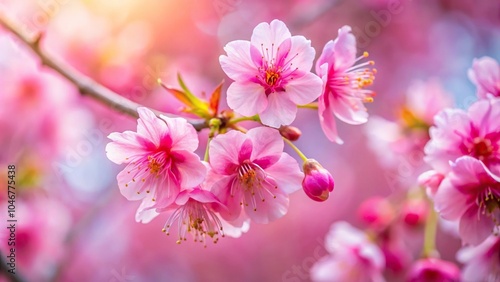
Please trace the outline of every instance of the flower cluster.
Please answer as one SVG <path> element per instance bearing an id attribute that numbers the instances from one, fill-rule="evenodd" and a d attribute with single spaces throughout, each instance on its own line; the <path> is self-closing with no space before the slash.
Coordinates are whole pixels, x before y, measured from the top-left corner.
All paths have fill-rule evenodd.
<path id="1" fill-rule="evenodd" d="M 311 72 L 316 51 L 304 36 L 293 36 L 283 22 L 275 20 L 270 23 L 261 23 L 255 27 L 250 41 L 239 40 L 228 43 L 224 48 L 227 54 L 220 57 L 220 64 L 225 73 L 234 81 L 227 90 L 227 102 L 230 109 L 219 112 L 218 104 L 221 94 L 221 86 L 217 87 L 208 101 L 204 101 L 190 91 L 179 75 L 180 90 L 161 83 L 163 87 L 186 106 L 183 111 L 193 114 L 204 120 L 209 130 L 207 147 L 203 161 L 195 154 L 199 141 L 195 128 L 183 118 L 159 115 L 144 107 L 139 108 L 137 130 L 109 134 L 111 141 L 106 148 L 108 158 L 118 164 L 126 164 L 126 168 L 117 175 L 119 190 L 128 200 L 141 202 L 136 214 L 136 221 L 146 223 L 164 212 L 171 214 L 162 230 L 168 235 L 177 221 L 179 233 L 178 243 L 187 240 L 186 233 L 191 233 L 196 241 L 204 243 L 210 238 L 216 243 L 224 235 L 237 237 L 248 230 L 250 221 L 266 224 L 282 217 L 287 213 L 290 194 L 302 188 L 307 196 L 316 201 L 326 201 L 334 188 L 333 176 L 315 160 L 307 158 L 292 142 L 301 137 L 300 129 L 289 125 L 294 121 L 298 107 L 318 109 L 320 121 L 328 139 L 341 143 L 336 133 L 333 114 L 349 124 L 366 123 L 367 113 L 362 103 L 372 101 L 372 92 L 364 88 L 373 82 L 375 69 L 365 68 L 374 62 L 355 64 L 368 53 L 356 59 L 355 41 L 349 27 L 340 28 L 338 39 L 328 42 L 317 62 L 316 74 Z M 296 160 L 283 151 L 285 142 L 293 148 L 303 161 L 303 173 Z M 248 130 L 237 124 L 246 120 L 258 122 L 261 126 Z"/>
<path id="2" fill-rule="evenodd" d="M 456 222 L 459 226 L 459 233 L 464 243 L 476 245 L 482 243 L 490 234 L 498 234 L 500 222 L 500 99 L 498 99 L 498 86 L 500 82 L 498 64 L 492 58 L 482 58 L 473 62 L 473 67 L 469 72 L 469 77 L 477 86 L 477 95 L 479 100 L 472 104 L 466 111 L 459 109 L 446 109 L 437 114 L 434 119 L 435 124 L 430 130 L 430 140 L 425 147 L 425 161 L 434 169 L 421 176 L 421 181 L 428 184 L 437 210 L 442 217 L 448 220 Z"/>
<path id="3" fill-rule="evenodd" d="M 500 251 L 499 235 L 500 229 L 500 101 L 498 97 L 500 81 L 500 67 L 494 59 L 485 57 L 475 60 L 467 75 L 477 87 L 477 100 L 465 110 L 450 107 L 451 99 L 436 79 L 413 83 L 408 93 L 406 105 L 402 109 L 397 123 L 378 118 L 369 122 L 367 132 L 376 144 L 371 147 L 378 151 L 392 152 L 393 156 L 381 156 L 383 162 L 393 167 L 400 155 L 421 151 L 421 160 L 413 160 L 414 170 L 421 172 L 426 164 L 432 168 L 416 177 L 409 175 L 409 187 L 403 191 L 404 200 L 398 194 L 388 198 L 378 197 L 370 198 L 361 204 L 358 216 L 366 227 L 364 232 L 345 223 L 334 223 L 324 245 L 331 254 L 316 263 L 311 269 L 311 278 L 315 281 L 384 281 L 388 278 L 410 281 L 498 281 L 500 277 L 499 255 Z M 465 264 L 462 270 L 453 262 L 439 259 L 439 253 L 435 243 L 439 219 L 443 230 L 460 238 L 464 246 L 457 254 L 457 260 Z M 422 186 L 414 188 L 416 182 Z"/>

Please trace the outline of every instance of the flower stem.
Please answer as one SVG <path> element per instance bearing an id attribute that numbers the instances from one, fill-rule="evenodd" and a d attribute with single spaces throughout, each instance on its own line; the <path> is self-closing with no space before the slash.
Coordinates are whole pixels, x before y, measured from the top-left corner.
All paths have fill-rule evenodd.
<path id="1" fill-rule="evenodd" d="M 304 105 L 298 105 L 299 108 L 304 108 L 317 110 L 318 108 L 318 103 L 316 102 L 312 102 L 312 103 Z"/>
<path id="2" fill-rule="evenodd" d="M 438 221 L 438 214 L 434 209 L 433 205 L 431 201 L 429 201 L 429 212 L 427 220 L 425 225 L 424 236 L 424 244 L 423 249 L 422 256 L 426 258 L 431 257 L 436 257 L 437 253 L 436 246 L 436 237 Z"/>
<path id="3" fill-rule="evenodd" d="M 251 121 L 260 122 L 260 117 L 257 115 L 253 115 L 255 116 L 245 117 L 241 117 L 230 120 L 229 124 L 236 124 L 243 121 Z"/>
<path id="4" fill-rule="evenodd" d="M 303 161 L 307 161 L 308 159 L 300 150 L 300 149 L 295 146 L 291 141 L 285 138 L 282 139 L 294 150 Z"/>

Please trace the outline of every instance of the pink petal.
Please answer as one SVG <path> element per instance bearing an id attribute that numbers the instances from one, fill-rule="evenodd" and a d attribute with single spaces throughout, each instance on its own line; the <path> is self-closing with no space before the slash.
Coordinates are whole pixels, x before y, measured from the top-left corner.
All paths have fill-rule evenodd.
<path id="1" fill-rule="evenodd" d="M 345 281 L 346 273 L 351 270 L 345 268 L 350 266 L 346 265 L 345 262 L 335 258 L 331 256 L 321 258 L 318 262 L 316 262 L 313 266 L 310 271 L 312 281 L 317 282 Z"/>
<path id="2" fill-rule="evenodd" d="M 137 157 L 141 158 L 140 157 L 148 153 L 147 145 L 145 146 L 144 144 L 150 144 L 151 148 L 154 145 L 149 141 L 138 135 L 134 132 L 126 131 L 122 133 L 113 132 L 108 136 L 113 142 L 108 143 L 106 146 L 106 154 L 109 160 L 117 164 L 127 163 L 131 161 Z"/>
<path id="3" fill-rule="evenodd" d="M 289 80 L 285 87 L 286 90 L 284 94 L 288 96 L 291 101 L 298 105 L 304 105 L 312 102 L 321 95 L 323 87 L 322 79 L 312 73 L 309 72 L 304 75 L 300 77 L 297 77 L 291 80 Z"/>
<path id="4" fill-rule="evenodd" d="M 463 242 L 468 244 L 477 245 L 484 241 L 488 236 L 492 234 L 494 225 L 491 219 L 483 215 L 478 213 L 477 207 L 472 207 L 461 217 L 459 225 L 459 233 L 461 238 Z"/>
<path id="5" fill-rule="evenodd" d="M 438 172 L 445 175 L 450 169 L 449 162 L 454 160 L 463 155 L 459 148 L 463 141 L 464 136 L 470 136 L 471 122 L 468 116 L 464 111 L 457 109 L 445 109 L 435 116 L 434 120 L 435 126 L 431 127 L 429 132 L 431 139 L 424 148 L 425 156 L 424 160 L 434 168 Z"/>
<path id="6" fill-rule="evenodd" d="M 339 144 L 343 144 L 343 140 L 339 137 L 336 126 L 336 122 L 335 120 L 329 104 L 329 94 L 327 95 L 323 95 L 319 97 L 318 104 L 318 111 L 320 123 L 322 129 L 326 136 L 330 141 L 335 142 Z"/>
<path id="7" fill-rule="evenodd" d="M 333 62 L 335 70 L 344 70 L 350 67 L 354 64 L 356 57 L 356 40 L 355 36 L 351 32 L 351 26 L 344 26 L 338 30 L 338 36 L 334 43 L 333 50 L 334 48 L 334 60 Z"/>
<path id="8" fill-rule="evenodd" d="M 260 119 L 263 124 L 271 127 L 278 128 L 282 125 L 288 125 L 292 123 L 295 118 L 297 110 L 297 106 L 287 97 L 285 92 L 273 92 L 268 97 L 268 102 L 267 107 L 264 111 L 260 113 Z"/>
<path id="9" fill-rule="evenodd" d="M 333 66 L 334 56 L 333 58 L 334 52 L 334 42 L 330 39 L 325 45 L 321 54 L 316 63 L 316 72 L 318 76 L 322 77 L 328 74 L 328 72 L 331 66 Z"/>
<path id="10" fill-rule="evenodd" d="M 291 37 L 291 34 L 285 24 L 281 21 L 277 20 L 273 20 L 270 24 L 264 22 L 257 25 L 254 29 L 251 38 L 251 44 L 259 48 L 262 44 L 264 49 L 268 48 L 270 51 L 274 43 L 274 48 L 277 48 L 282 42 Z"/>
<path id="11" fill-rule="evenodd" d="M 451 182 L 449 178 L 445 178 L 442 182 L 437 191 L 434 197 L 434 201 L 436 210 L 440 213 L 441 217 L 448 220 L 456 220 L 460 218 L 464 213 L 467 206 L 467 196 L 459 191 Z"/>
<path id="12" fill-rule="evenodd" d="M 160 147 L 160 143 L 164 136 L 168 134 L 167 126 L 164 121 L 158 118 L 152 111 L 145 107 L 140 107 L 137 109 L 139 116 L 137 130 L 138 134 L 145 137 L 151 141 L 156 147 Z"/>
<path id="13" fill-rule="evenodd" d="M 477 87 L 477 93 L 478 97 L 483 99 L 487 97 L 487 94 L 491 94 L 497 97 L 500 91 L 500 67 L 497 61 L 492 58 L 488 57 L 483 57 L 479 59 L 474 59 L 472 69 L 469 69 L 468 74 L 470 79 Z"/>
<path id="14" fill-rule="evenodd" d="M 480 100 L 469 107 L 468 112 L 471 119 L 474 124 L 480 131 L 480 135 L 485 135 L 491 132 L 500 132 L 500 99 L 493 99 L 489 100 Z"/>
<path id="15" fill-rule="evenodd" d="M 481 161 L 469 156 L 464 156 L 459 158 L 453 163 L 451 168 L 452 172 L 449 176 L 452 185 L 454 186 L 463 193 L 470 193 L 475 194 L 478 190 L 482 189 L 481 184 L 481 180 L 486 178 L 487 173 L 483 166 Z"/>
<path id="16" fill-rule="evenodd" d="M 282 153 L 281 158 L 275 164 L 271 166 L 266 169 L 266 173 L 274 179 L 278 184 L 278 188 L 287 194 L 290 194 L 301 189 L 301 183 L 304 176 L 300 169 L 298 164 L 296 160 L 286 153 Z"/>
<path id="17" fill-rule="evenodd" d="M 335 116 L 344 122 L 350 124 L 356 125 L 366 123 L 368 119 L 368 114 L 366 109 L 363 103 L 360 99 L 350 98 L 343 95 L 340 95 L 335 98 L 331 99 L 331 106 Z"/>
<path id="18" fill-rule="evenodd" d="M 303 72 L 310 72 L 312 67 L 315 56 L 315 50 L 311 45 L 311 41 L 302 36 L 293 36 L 291 39 L 291 48 L 289 52 L 289 58 L 293 58 L 291 61 L 293 67 L 298 69 Z"/>
<path id="19" fill-rule="evenodd" d="M 166 148 L 177 150 L 182 150 L 193 151 L 197 149 L 199 143 L 198 138 L 196 131 L 192 125 L 188 123 L 185 119 L 181 118 L 171 118 L 161 115 L 160 117 L 166 122 L 169 132 L 168 144 L 164 145 L 170 145 Z"/>
<path id="20" fill-rule="evenodd" d="M 169 172 L 168 175 L 159 177 L 151 177 L 150 186 L 152 196 L 155 200 L 154 205 L 157 210 L 161 209 L 165 209 L 172 205 L 179 193 L 180 188 L 178 182 L 172 172 Z"/>
<path id="21" fill-rule="evenodd" d="M 237 223 L 233 224 L 235 222 L 233 221 L 229 222 L 224 220 L 221 220 L 223 231 L 225 236 L 228 236 L 234 238 L 238 238 L 244 233 L 248 232 L 248 231 L 250 227 L 250 220 L 245 216 L 244 216 L 242 212 L 240 218 L 245 219 L 240 222 L 239 224 L 240 219 L 237 219 Z"/>
<path id="22" fill-rule="evenodd" d="M 247 132 L 247 136 L 251 139 L 253 144 L 253 148 L 250 159 L 264 169 L 268 167 L 278 161 L 280 157 L 283 152 L 284 145 L 283 140 L 281 136 L 277 130 L 265 127 L 258 127 L 252 129 Z"/>
<path id="23" fill-rule="evenodd" d="M 249 41 L 237 40 L 228 43 L 224 48 L 228 56 L 222 55 L 219 57 L 219 61 L 223 70 L 227 76 L 236 81 L 247 81 L 254 78 L 258 72 L 257 67 L 253 61 L 251 57 L 251 46 Z"/>
<path id="24" fill-rule="evenodd" d="M 136 222 L 141 222 L 145 224 L 150 222 L 152 220 L 157 216 L 160 214 L 155 210 L 154 206 L 155 202 L 151 200 L 151 196 L 143 200 L 136 213 L 135 218 Z"/>
<path id="25" fill-rule="evenodd" d="M 141 189 L 145 183 L 140 179 L 135 179 L 134 176 L 135 176 L 134 172 L 137 167 L 137 164 L 128 164 L 125 169 L 118 173 L 117 178 L 118 186 L 122 195 L 128 200 L 133 201 L 143 199 L 146 195 L 146 193 L 136 193 L 141 191 Z"/>
<path id="26" fill-rule="evenodd" d="M 198 189 L 194 189 L 189 192 L 189 197 L 192 199 L 197 201 L 201 203 L 210 203 L 223 205 L 222 204 L 216 197 L 212 192 L 206 190 Z"/>
<path id="27" fill-rule="evenodd" d="M 222 209 L 218 208 L 216 209 L 225 220 L 230 221 L 235 220 L 240 217 L 241 212 L 242 208 L 240 204 L 240 200 L 242 196 L 240 187 L 232 187 L 233 185 L 237 185 L 237 178 L 234 176 L 227 176 L 222 178 L 213 185 L 211 190 L 214 195 L 219 199 L 221 203 L 225 205 L 226 209 Z"/>
<path id="28" fill-rule="evenodd" d="M 274 56 L 275 61 L 275 65 L 279 66 L 283 66 L 287 64 L 290 60 L 290 51 L 292 47 L 292 38 L 288 38 L 282 42 L 278 47 L 275 54 L 273 53 L 269 55 Z M 269 51 L 265 50 L 266 54 L 267 53 Z M 262 55 L 267 55 L 265 54 L 264 54 Z"/>
<path id="29" fill-rule="evenodd" d="M 283 192 L 279 189 L 275 189 L 273 185 L 266 183 L 259 189 L 267 189 L 272 193 L 269 193 L 262 191 L 261 195 L 264 200 L 263 202 L 260 198 L 255 199 L 255 205 L 252 205 L 252 198 L 254 197 L 250 191 L 244 191 L 243 193 L 244 201 L 249 205 L 245 205 L 244 209 L 248 217 L 253 221 L 260 224 L 266 224 L 280 218 L 286 214 L 288 209 L 289 201 L 288 196 Z M 273 195 L 277 197 L 275 199 Z"/>
<path id="30" fill-rule="evenodd" d="M 227 91 L 227 102 L 229 107 L 238 113 L 245 116 L 252 116 L 261 113 L 268 105 L 268 100 L 265 94 L 265 89 L 259 84 L 250 82 L 244 84 L 237 82 L 233 82 L 229 87 Z"/>
<path id="31" fill-rule="evenodd" d="M 180 179 L 180 183 L 181 187 L 186 188 L 191 188 L 196 186 L 202 183 L 206 175 L 206 168 L 201 161 L 198 155 L 184 150 L 177 150 L 171 151 L 172 163 L 172 170 L 176 179 Z"/>
<path id="32" fill-rule="evenodd" d="M 234 174 L 239 165 L 239 158 L 240 150 L 243 144 L 247 138 L 244 134 L 238 131 L 230 131 L 225 134 L 218 135 L 210 142 L 209 155 L 210 160 L 210 164 L 212 168 L 216 173 L 225 175 L 229 175 Z"/>

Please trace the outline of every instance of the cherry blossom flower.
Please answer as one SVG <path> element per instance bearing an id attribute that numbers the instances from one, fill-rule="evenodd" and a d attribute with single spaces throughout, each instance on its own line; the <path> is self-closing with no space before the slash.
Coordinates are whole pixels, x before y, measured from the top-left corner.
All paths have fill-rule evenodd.
<path id="1" fill-rule="evenodd" d="M 468 75 L 470 80 L 476 85 L 477 89 L 477 96 L 481 99 L 485 99 L 491 97 L 500 97 L 500 67 L 497 61 L 490 57 L 486 56 L 478 59 L 474 59 L 472 68 L 468 70 Z"/>
<path id="2" fill-rule="evenodd" d="M 325 247 L 330 254 L 317 262 L 311 269 L 311 279 L 314 281 L 344 281 L 348 282 L 361 281 L 385 281 L 382 275 L 385 265 L 385 261 L 384 256 L 379 247 L 371 242 L 366 234 L 355 228 L 346 222 L 337 222 L 331 226 L 330 230 L 325 239 Z"/>
<path id="3" fill-rule="evenodd" d="M 477 246 L 467 246 L 457 252 L 457 260 L 465 264 L 464 268 L 463 268 L 461 277 L 462 281 L 500 281 L 500 237 L 492 235 L 479 245 Z"/>
<path id="4" fill-rule="evenodd" d="M 228 235 L 232 237 L 239 237 L 242 233 L 247 231 L 249 226 L 248 223 L 243 223 L 240 228 L 236 228 L 219 218 L 218 214 L 216 213 L 215 209 L 225 209 L 225 206 L 209 191 L 198 187 L 196 188 L 184 190 L 178 194 L 173 205 L 169 206 L 167 209 L 175 209 L 167 221 L 162 231 L 169 235 L 173 223 L 177 221 L 179 234 L 178 244 L 187 240 L 186 236 L 188 232 L 192 234 L 195 242 L 201 242 L 206 246 L 206 242 L 210 237 L 214 243 L 218 243 L 219 238 Z"/>
<path id="5" fill-rule="evenodd" d="M 432 258 L 422 259 L 415 262 L 409 272 L 407 280 L 409 282 L 440 282 L 445 281 L 452 282 L 456 282 L 460 281 L 460 269 L 454 264 L 450 262 L 438 259 Z"/>
<path id="6" fill-rule="evenodd" d="M 220 211 L 222 217 L 230 221 L 239 217 L 244 208 L 247 217 L 257 223 L 267 223 L 285 215 L 289 205 L 288 195 L 300 189 L 303 176 L 296 160 L 283 151 L 284 144 L 280 134 L 271 128 L 259 127 L 250 130 L 245 134 L 238 131 L 231 131 L 225 134 L 216 136 L 211 142 L 209 150 L 210 164 L 213 171 L 219 179 L 213 184 L 212 191 L 228 209 Z"/>
<path id="7" fill-rule="evenodd" d="M 323 51 L 316 64 L 316 73 L 323 79 L 324 89 L 322 94 L 319 98 L 318 110 L 321 127 L 329 140 L 337 143 L 342 144 L 343 142 L 338 135 L 334 115 L 343 122 L 350 124 L 361 124 L 367 122 L 368 114 L 366 109 L 362 103 L 373 101 L 374 92 L 365 88 L 373 83 L 375 70 L 366 67 L 374 64 L 373 61 L 355 65 L 358 61 L 368 56 L 366 52 L 361 56 L 356 59 L 356 40 L 349 26 L 340 27 L 338 37 L 333 41 L 329 41 L 324 47 Z"/>
<path id="8" fill-rule="evenodd" d="M 106 145 L 107 158 L 118 164 L 127 163 L 126 168 L 117 175 L 118 185 L 123 196 L 132 201 L 137 200 L 143 200 L 136 214 L 136 221 L 148 222 L 158 215 L 155 209 L 164 208 L 173 203 L 181 188 L 195 187 L 205 179 L 206 169 L 197 155 L 192 152 L 198 147 L 198 139 L 195 129 L 183 118 L 171 118 L 163 116 L 158 117 L 149 109 L 142 107 L 138 109 L 139 115 L 137 132 L 127 131 L 120 133 L 112 133 L 108 136 L 112 141 Z"/>
<path id="9" fill-rule="evenodd" d="M 480 243 L 492 233 L 499 231 L 500 217 L 500 180 L 499 171 L 492 172 L 480 161 L 469 156 L 465 156 L 459 158 L 451 167 L 451 171 L 441 184 L 436 193 L 434 200 L 436 209 L 444 219 L 459 221 L 459 232 L 460 236 L 464 242 L 476 245 Z"/>
<path id="10" fill-rule="evenodd" d="M 434 168 L 438 173 L 445 174 L 449 171 L 449 161 L 453 162 L 460 156 L 468 155 L 482 161 L 489 167 L 500 164 L 500 100 L 480 100 L 470 106 L 467 112 L 459 109 L 446 109 L 439 113 L 435 118 L 435 126 L 431 127 L 430 132 L 431 139 L 424 149 L 426 155 L 423 159 Z"/>
<path id="11" fill-rule="evenodd" d="M 297 110 L 297 105 L 307 104 L 314 101 L 321 93 L 322 83 L 320 78 L 310 72 L 316 52 L 309 41 L 302 36 L 292 36 L 285 24 L 278 20 L 274 20 L 270 23 L 261 23 L 255 27 L 250 41 L 237 40 L 228 43 L 224 48 L 228 56 L 220 55 L 220 64 L 225 73 L 234 81 L 227 90 L 227 103 L 230 108 L 245 116 L 251 116 L 259 114 L 262 124 L 277 128 L 281 125 L 289 125 L 295 118 Z"/>

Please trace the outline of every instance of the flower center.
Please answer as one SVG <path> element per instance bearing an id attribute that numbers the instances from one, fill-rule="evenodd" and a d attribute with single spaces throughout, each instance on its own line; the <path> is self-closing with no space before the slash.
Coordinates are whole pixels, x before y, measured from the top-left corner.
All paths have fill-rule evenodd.
<path id="1" fill-rule="evenodd" d="M 178 244 L 187 240 L 186 233 L 191 233 L 195 242 L 202 242 L 206 248 L 207 236 L 211 238 L 214 244 L 219 240 L 218 235 L 221 234 L 221 237 L 224 237 L 222 223 L 213 210 L 204 204 L 191 199 L 189 199 L 187 203 L 179 208 L 170 216 L 162 230 L 164 232 L 168 235 L 170 235 L 169 231 L 174 221 L 178 221 L 179 239 L 175 242 Z"/>
<path id="2" fill-rule="evenodd" d="M 374 68 L 370 68 L 367 66 L 373 66 L 375 61 L 370 61 L 359 64 L 356 64 L 359 61 L 369 56 L 368 52 L 364 52 L 361 56 L 357 58 L 353 66 L 344 70 L 333 70 L 329 75 L 328 84 L 327 86 L 335 97 L 341 95 L 357 100 L 360 100 L 364 103 L 368 103 L 373 102 L 373 97 L 375 96 L 375 92 L 371 90 L 365 89 L 373 84 L 377 70 Z M 355 110 L 358 110 L 356 103 L 352 103 L 351 107 Z"/>
<path id="3" fill-rule="evenodd" d="M 261 64 L 258 68 L 258 73 L 256 76 L 256 81 L 264 87 L 266 95 L 276 92 L 285 92 L 285 88 L 284 88 L 288 81 L 293 80 L 299 68 L 293 67 L 293 61 L 300 53 L 292 54 L 288 54 L 290 47 L 289 42 L 280 44 L 282 45 L 276 47 L 273 42 L 270 47 L 266 47 L 262 43 L 260 52 L 262 56 Z"/>
<path id="4" fill-rule="evenodd" d="M 483 160 L 489 157 L 493 152 L 493 147 L 491 142 L 489 139 L 485 139 L 481 137 L 477 137 L 473 139 L 472 145 L 469 149 L 470 154 L 480 160 Z"/>
<path id="5" fill-rule="evenodd" d="M 150 173 L 157 175 L 161 169 L 162 168 L 162 164 L 161 164 L 155 159 L 154 159 L 150 156 L 148 156 L 148 160 L 149 160 L 148 166 L 150 170 Z"/>
<path id="6" fill-rule="evenodd" d="M 479 207 L 478 212 L 482 214 L 487 216 L 492 219 L 496 226 L 500 226 L 498 215 L 496 212 L 500 211 L 500 195 L 493 192 L 495 187 L 488 187 L 483 193 L 478 196 L 477 203 Z"/>
<path id="7" fill-rule="evenodd" d="M 238 176 L 240 183 L 244 186 L 247 191 L 252 191 L 256 188 L 260 187 L 262 182 L 265 177 L 265 172 L 261 168 L 254 164 L 249 162 L 250 161 L 246 161 L 238 168 Z"/>
<path id="8" fill-rule="evenodd" d="M 266 196 L 270 196 L 275 199 L 277 198 L 270 189 L 277 189 L 277 186 L 274 182 L 274 180 L 268 178 L 266 173 L 261 167 L 256 164 L 247 160 L 238 168 L 238 180 L 240 185 L 243 189 L 244 195 L 240 204 L 247 206 L 251 205 L 254 211 L 257 211 L 257 201 L 265 202 Z M 231 195 L 234 195 L 234 191 L 231 190 Z M 233 185 L 231 189 L 236 187 Z"/>
<path id="9" fill-rule="evenodd" d="M 266 69 L 266 83 L 270 86 L 272 87 L 275 86 L 280 77 L 280 74 L 277 72 L 268 69 L 267 71 Z"/>

